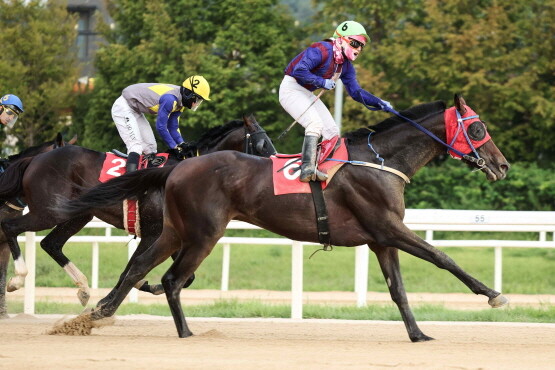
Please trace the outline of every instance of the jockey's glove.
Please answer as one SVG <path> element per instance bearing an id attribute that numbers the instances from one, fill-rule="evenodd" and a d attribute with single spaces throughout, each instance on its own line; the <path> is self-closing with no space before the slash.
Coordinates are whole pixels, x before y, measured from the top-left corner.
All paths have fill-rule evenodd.
<path id="1" fill-rule="evenodd" d="M 379 103 L 381 109 L 387 112 L 391 111 L 393 108 L 390 102 L 384 100 L 380 100 L 382 101 Z"/>
<path id="2" fill-rule="evenodd" d="M 324 82 L 324 88 L 328 90 L 335 88 L 336 84 L 336 82 L 330 79 L 326 79 Z"/>

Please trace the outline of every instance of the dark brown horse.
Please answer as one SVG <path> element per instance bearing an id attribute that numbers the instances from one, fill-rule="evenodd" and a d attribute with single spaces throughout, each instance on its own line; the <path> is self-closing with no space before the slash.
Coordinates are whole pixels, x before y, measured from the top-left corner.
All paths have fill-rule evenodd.
<path id="1" fill-rule="evenodd" d="M 40 153 L 46 152 L 68 144 L 74 144 L 76 141 L 76 137 L 72 138 L 68 143 L 64 142 L 61 134 L 58 134 L 54 140 L 35 146 L 29 148 L 18 154 L 10 156 L 5 160 L 0 160 L 1 173 L 7 171 L 10 166 L 15 164 L 24 158 L 30 158 Z M 9 261 L 9 247 L 5 234 L 0 230 L 0 319 L 7 318 L 6 298 L 5 300 L 7 266 Z M 0 220 L 3 220 L 20 216 L 25 205 L 19 197 L 15 196 L 1 197 L 0 216 Z M 2 174 L 0 174 L 0 179 L 2 178 Z"/>
<path id="2" fill-rule="evenodd" d="M 100 209 L 75 217 L 65 217 L 50 210 L 57 197 L 73 198 L 99 183 L 99 175 L 107 154 L 76 146 L 72 146 L 38 156 L 9 169 L 0 180 L 0 197 L 15 195 L 23 197 L 29 206 L 29 213 L 22 216 L 3 220 L 1 225 L 10 246 L 15 263 L 16 276 L 10 279 L 7 290 L 11 291 L 21 288 L 27 271 L 16 237 L 26 231 L 38 231 L 54 228 L 41 242 L 41 246 L 70 276 L 79 288 L 78 296 L 82 304 L 86 305 L 90 296 L 87 278 L 63 253 L 62 248 L 69 238 L 80 230 L 95 216 L 121 229 L 125 229 L 123 208 L 121 204 Z M 221 150 L 235 150 L 268 157 L 276 151 L 270 139 L 254 118 L 250 116 L 214 128 L 205 133 L 196 143 L 189 144 L 188 151 L 199 155 Z M 163 193 L 156 191 L 142 195 L 139 200 L 141 240 L 137 249 L 137 254 L 153 243 L 162 231 L 162 211 Z M 159 294 L 164 292 L 159 285 L 152 286 L 141 283 L 141 290 Z M 167 166 L 178 163 L 178 159 L 170 156 Z M 122 159 L 121 167 L 126 163 Z"/>
<path id="3" fill-rule="evenodd" d="M 169 305 L 180 337 L 192 336 L 180 306 L 180 291 L 184 283 L 193 273 L 223 235 L 230 220 L 234 219 L 248 222 L 294 240 L 319 242 L 312 196 L 307 194 L 274 195 L 272 183 L 272 164 L 269 159 L 252 157 L 235 152 L 219 152 L 187 161 L 173 168 L 148 170 L 123 176 L 101 185 L 79 199 L 65 205 L 67 214 L 76 214 L 112 201 L 114 196 L 124 198 L 140 194 L 146 190 L 165 187 L 164 227 L 161 235 L 147 250 L 132 262 L 122 283 L 90 314 L 96 319 L 113 315 L 132 287 L 152 269 L 173 254 L 178 253 L 177 257 L 162 279 Z M 332 245 L 353 246 L 367 244 L 377 256 L 393 300 L 397 304 L 411 340 L 415 342 L 431 340 L 418 327 L 408 303 L 400 272 L 398 254 L 400 250 L 430 262 L 452 273 L 475 293 L 487 296 L 492 307 L 498 307 L 507 303 L 507 299 L 466 273 L 448 256 L 420 238 L 403 223 L 405 208 L 403 196 L 405 181 L 398 175 L 360 166 L 343 165 L 324 192 L 329 214 L 329 226 Z M 393 117 L 374 127 L 373 146 L 386 161 L 387 166 L 399 170 L 410 178 L 422 167 L 444 151 L 444 147 L 425 133 L 410 126 L 403 120 Z M 446 137 L 445 103 L 437 102 L 414 107 L 402 113 L 405 117 L 409 117 L 444 141 Z M 462 160 L 482 170 L 490 181 L 504 179 L 510 165 L 490 139 L 476 150 L 482 161 Z M 345 135 L 351 160 L 373 163 L 375 156 L 368 146 L 368 129 L 363 129 Z M 484 123 L 478 120 L 464 133 L 471 138 L 483 138 L 486 132 Z M 458 95 L 455 99 L 455 107 L 463 116 L 468 108 Z"/>

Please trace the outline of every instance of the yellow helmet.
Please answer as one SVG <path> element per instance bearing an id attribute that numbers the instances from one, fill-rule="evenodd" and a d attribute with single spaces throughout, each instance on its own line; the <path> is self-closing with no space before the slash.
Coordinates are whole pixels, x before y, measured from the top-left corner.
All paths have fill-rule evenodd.
<path id="1" fill-rule="evenodd" d="M 183 82 L 182 86 L 195 94 L 199 96 L 204 100 L 210 101 L 209 97 L 210 91 L 210 87 L 208 83 L 204 77 L 199 75 L 194 75 L 189 77 Z"/>

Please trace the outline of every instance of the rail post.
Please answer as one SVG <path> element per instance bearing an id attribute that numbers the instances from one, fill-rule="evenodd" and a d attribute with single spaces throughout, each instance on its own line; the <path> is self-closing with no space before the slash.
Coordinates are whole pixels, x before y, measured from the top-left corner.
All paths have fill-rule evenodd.
<path id="1" fill-rule="evenodd" d="M 26 264 L 28 271 L 27 275 L 25 279 L 24 304 L 24 313 L 33 315 L 35 312 L 35 287 L 36 265 L 36 247 L 35 232 L 25 232 L 25 254 Z"/>
<path id="2" fill-rule="evenodd" d="M 303 311 L 303 247 L 301 242 L 296 241 L 292 241 L 292 267 L 291 308 L 291 319 L 302 319 Z"/>

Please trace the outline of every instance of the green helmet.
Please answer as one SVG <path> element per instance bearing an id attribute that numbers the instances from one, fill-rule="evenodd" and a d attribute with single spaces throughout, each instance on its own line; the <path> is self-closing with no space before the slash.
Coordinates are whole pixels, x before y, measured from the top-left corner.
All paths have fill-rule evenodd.
<path id="1" fill-rule="evenodd" d="M 353 21 L 346 21 L 339 24 L 334 33 L 333 38 L 342 37 L 361 35 L 365 37 L 368 43 L 370 42 L 370 38 L 367 33 L 364 27 L 360 23 Z"/>

